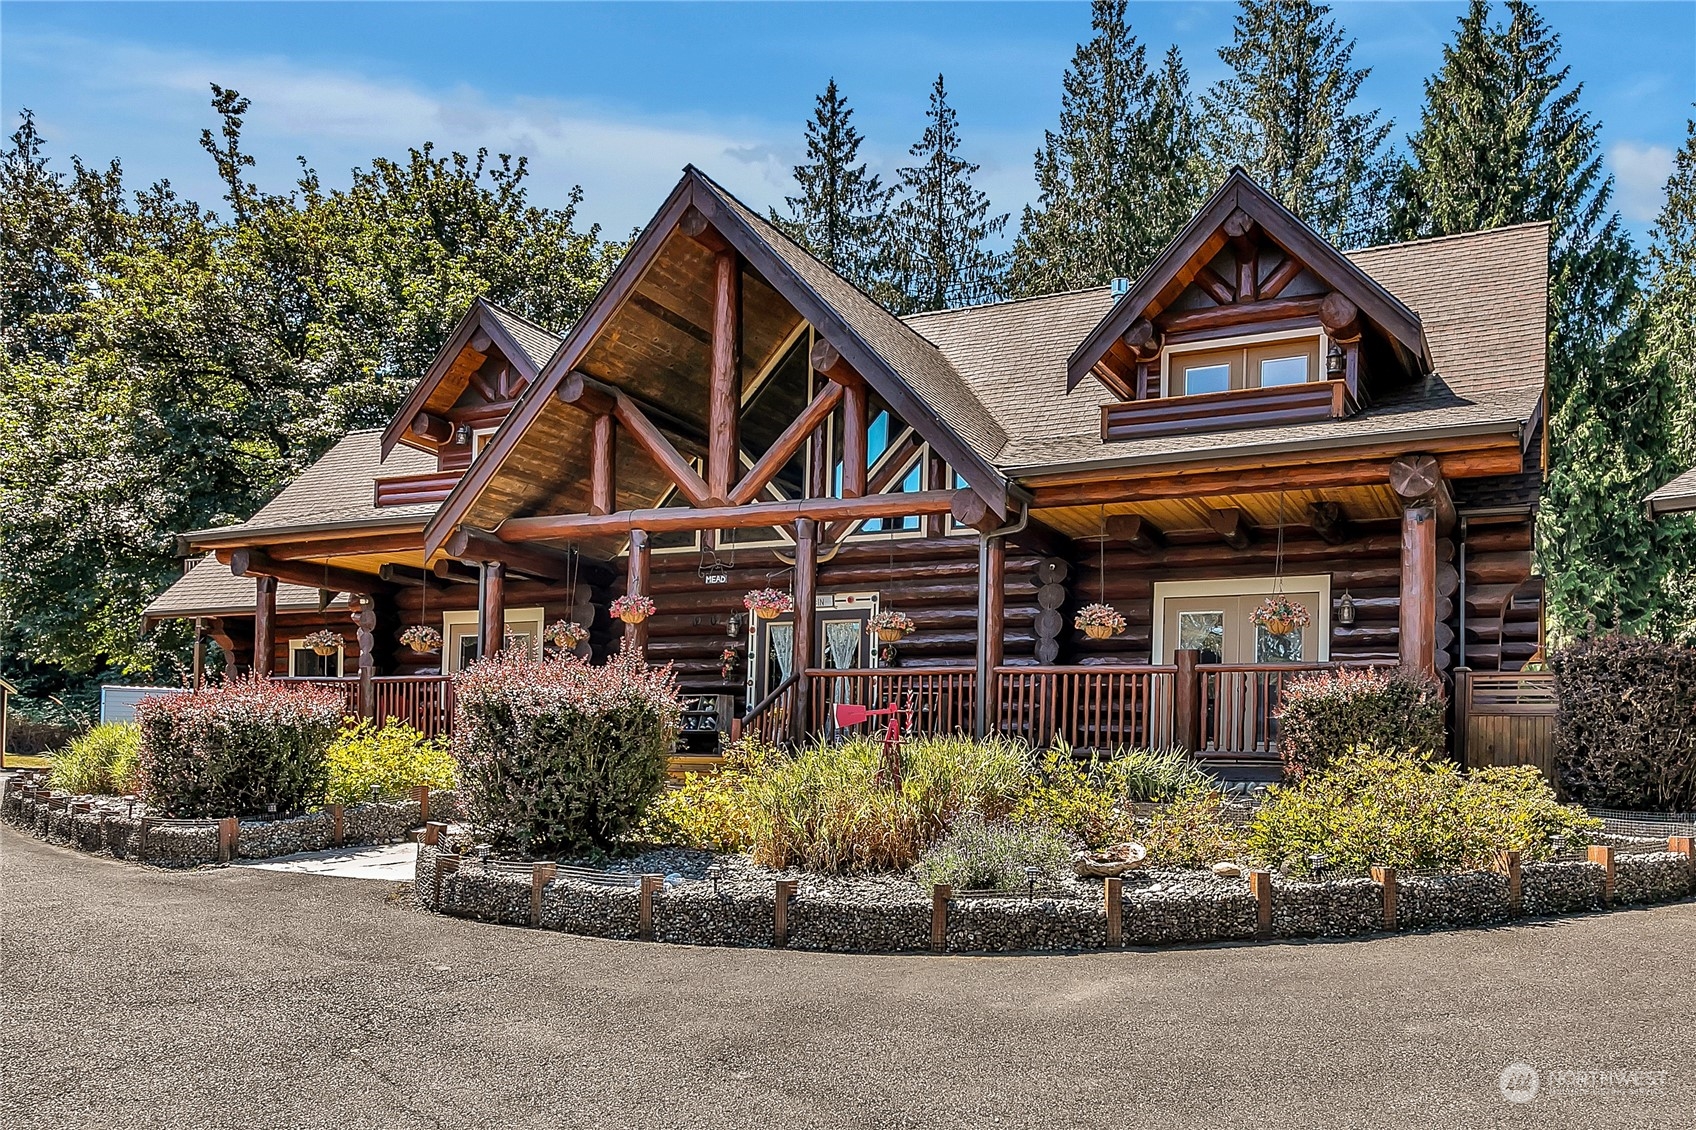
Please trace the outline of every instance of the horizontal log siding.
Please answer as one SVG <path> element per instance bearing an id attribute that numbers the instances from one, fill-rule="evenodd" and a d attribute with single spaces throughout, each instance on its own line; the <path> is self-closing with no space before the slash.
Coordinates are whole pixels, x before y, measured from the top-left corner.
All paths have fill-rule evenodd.
<path id="1" fill-rule="evenodd" d="M 915 618 L 917 630 L 899 645 L 902 668 L 950 666 L 975 663 L 977 651 L 977 540 L 973 536 L 848 543 L 818 567 L 818 592 L 878 592 L 885 607 L 898 608 Z M 650 591 L 658 610 L 648 621 L 648 656 L 655 662 L 673 662 L 683 688 L 692 692 L 742 694 L 744 665 L 729 682 L 719 676 L 719 655 L 730 641 L 725 632 L 727 617 L 743 613 L 742 596 L 753 588 L 792 588 L 792 570 L 769 549 L 738 549 L 726 585 L 705 585 L 700 576 L 697 554 L 654 553 Z M 1013 548 L 1008 553 L 1006 662 L 1033 662 L 1036 591 L 1029 579 L 1038 557 Z M 735 640 L 747 661 L 745 630 Z M 622 577 L 610 588 L 611 597 L 623 593 Z M 728 549 L 720 559 L 730 565 Z"/>

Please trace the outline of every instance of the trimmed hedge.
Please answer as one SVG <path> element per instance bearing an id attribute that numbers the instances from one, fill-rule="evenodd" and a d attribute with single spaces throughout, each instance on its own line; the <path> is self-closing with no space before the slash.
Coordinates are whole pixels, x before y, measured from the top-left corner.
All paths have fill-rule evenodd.
<path id="1" fill-rule="evenodd" d="M 1392 668 L 1345 668 L 1298 676 L 1285 689 L 1279 713 L 1278 750 L 1287 775 L 1293 779 L 1321 769 L 1359 747 L 1421 755 L 1440 753 L 1445 743 L 1443 690 L 1438 682 L 1414 668 Z"/>
<path id="2" fill-rule="evenodd" d="M 177 818 L 264 814 L 274 805 L 279 814 L 322 802 L 326 781 L 326 752 L 342 721 L 343 698 L 336 690 L 315 686 L 295 686 L 251 676 L 205 687 L 197 692 L 143 697 L 134 713 L 141 731 L 140 776 L 141 791 L 151 809 Z"/>
<path id="3" fill-rule="evenodd" d="M 1554 653 L 1550 663 L 1557 675 L 1558 701 L 1556 773 L 1568 796 L 1589 806 L 1680 812 L 1696 811 L 1696 649 L 1644 638 L 1610 634 L 1579 641 Z"/>
<path id="4" fill-rule="evenodd" d="M 681 706 L 671 668 L 653 669 L 627 647 L 604 666 L 591 666 L 571 657 L 533 658 L 526 653 L 502 652 L 479 661 L 455 677 L 456 708 L 453 747 L 469 818 L 502 842 L 536 854 L 612 848 L 663 789 L 681 721 Z"/>

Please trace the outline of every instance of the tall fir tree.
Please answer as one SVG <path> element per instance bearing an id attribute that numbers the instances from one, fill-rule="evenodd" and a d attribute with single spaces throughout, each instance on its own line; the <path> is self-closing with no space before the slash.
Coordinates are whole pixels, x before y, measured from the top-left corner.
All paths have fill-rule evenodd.
<path id="1" fill-rule="evenodd" d="M 1013 294 L 1029 295 L 1102 284 L 1116 275 L 1137 275 L 1189 218 L 1199 200 L 1200 190 L 1187 73 L 1175 46 L 1169 50 L 1158 71 L 1147 66 L 1145 48 L 1136 38 L 1127 19 L 1128 0 L 1093 0 L 1091 40 L 1078 46 L 1064 78 L 1058 130 L 1048 132 L 1035 160 L 1038 202 L 1025 208 L 1009 266 L 1008 288 Z"/>
<path id="2" fill-rule="evenodd" d="M 1347 39 L 1325 5 L 1307 0 L 1242 0 L 1231 45 L 1218 52 L 1232 72 L 1203 95 L 1204 146 L 1215 180 L 1233 165 L 1240 165 L 1296 215 L 1340 247 L 1371 243 L 1382 237 L 1384 205 L 1393 164 L 1386 143 L 1393 123 L 1378 121 L 1378 112 L 1356 109 L 1358 91 L 1371 70 L 1352 66 L 1353 39 Z"/>
<path id="3" fill-rule="evenodd" d="M 833 78 L 816 101 L 814 115 L 806 125 L 806 163 L 794 167 L 793 174 L 800 192 L 785 198 L 790 214 L 782 216 L 774 208 L 770 214 L 774 222 L 808 251 L 869 293 L 877 291 L 884 276 L 883 255 L 887 243 L 884 230 L 894 187 L 888 187 L 857 158 L 863 139 L 851 121 L 853 113 Z"/>
<path id="4" fill-rule="evenodd" d="M 924 135 L 909 151 L 919 163 L 899 169 L 899 193 L 890 215 L 887 250 L 894 289 L 889 301 L 899 312 L 908 313 L 984 302 L 1000 297 L 1006 256 L 988 245 L 1004 231 L 1009 215 L 991 216 L 989 197 L 971 183 L 980 166 L 960 158 L 957 113 L 949 106 L 942 74 L 932 86 Z"/>
<path id="5" fill-rule="evenodd" d="M 1666 186 L 1666 197 L 1651 236 L 1648 289 L 1646 300 L 1649 358 L 1663 369 L 1674 400 L 1671 441 L 1673 466 L 1681 470 L 1696 466 L 1696 119 L 1687 121 L 1687 135 Z M 1663 591 L 1668 632 L 1696 644 L 1696 514 L 1667 515 L 1657 519 L 1662 537 L 1669 543 L 1668 570 Z"/>
<path id="6" fill-rule="evenodd" d="M 1549 221 L 1552 228 L 1548 384 L 1551 465 L 1539 518 L 1539 561 L 1548 579 L 1551 626 L 1558 640 L 1595 624 L 1636 629 L 1657 621 L 1663 590 L 1666 529 L 1647 521 L 1640 500 L 1668 464 L 1668 416 L 1674 404 L 1666 369 L 1645 353 L 1646 325 L 1640 305 L 1638 262 L 1612 204 L 1612 183 L 1603 170 L 1596 123 L 1579 105 L 1582 89 L 1560 62 L 1560 41 L 1526 0 L 1508 0 L 1506 23 L 1492 23 L 1489 0 L 1473 0 L 1427 89 L 1420 128 L 1409 140 L 1409 157 L 1398 173 L 1391 214 L 1394 234 L 1402 238 L 1436 236 L 1522 222 Z"/>

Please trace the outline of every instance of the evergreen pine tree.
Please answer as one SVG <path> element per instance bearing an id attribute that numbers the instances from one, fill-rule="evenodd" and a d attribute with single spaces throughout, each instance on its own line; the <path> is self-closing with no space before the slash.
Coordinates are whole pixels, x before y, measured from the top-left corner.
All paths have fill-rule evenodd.
<path id="1" fill-rule="evenodd" d="M 1187 73 L 1175 46 L 1169 50 L 1158 73 L 1147 67 L 1145 50 L 1128 25 L 1126 0 L 1093 0 L 1092 15 L 1093 39 L 1079 46 L 1065 75 L 1058 130 L 1046 133 L 1044 146 L 1036 155 L 1037 204 L 1025 207 L 1009 270 L 1009 291 L 1025 295 L 1103 284 L 1115 275 L 1137 275 L 1187 220 L 1199 199 L 1192 167 L 1195 152 Z"/>
<path id="2" fill-rule="evenodd" d="M 901 179 L 897 200 L 890 215 L 888 254 L 896 290 L 890 302 L 904 313 L 980 303 L 1000 296 L 1005 257 L 986 245 L 1003 232 L 1009 215 L 991 216 L 989 198 L 971 183 L 980 166 L 960 158 L 956 112 L 948 105 L 942 74 L 932 87 L 924 137 L 909 150 L 920 163 L 897 170 Z"/>
<path id="3" fill-rule="evenodd" d="M 800 193 L 785 198 L 790 215 L 782 216 L 772 209 L 772 220 L 808 251 L 867 292 L 874 292 L 882 275 L 881 260 L 888 206 L 896 190 L 884 186 L 863 161 L 855 164 L 863 139 L 851 121 L 853 113 L 832 77 L 824 93 L 817 97 L 814 116 L 806 125 L 806 163 L 794 167 L 793 172 Z"/>
<path id="4" fill-rule="evenodd" d="M 1206 150 L 1215 180 L 1233 165 L 1240 165 L 1284 205 L 1335 244 L 1346 247 L 1372 242 L 1381 236 L 1383 211 L 1392 164 L 1384 146 L 1393 124 L 1379 123 L 1377 111 L 1356 111 L 1355 99 L 1369 69 L 1352 66 L 1353 40 L 1345 38 L 1326 5 L 1308 0 L 1242 0 L 1232 44 L 1219 52 L 1233 72 L 1203 96 Z"/>
<path id="5" fill-rule="evenodd" d="M 1397 176 L 1392 218 L 1395 234 L 1404 238 L 1442 235 L 1541 219 L 1552 224 L 1548 401 L 1551 464 L 1539 519 L 1539 561 L 1548 578 L 1551 625 L 1557 636 L 1578 632 L 1590 623 L 1638 628 L 1656 619 L 1665 567 L 1664 529 L 1648 522 L 1640 502 L 1668 462 L 1668 415 L 1674 403 L 1665 368 L 1645 354 L 1646 328 L 1640 307 L 1637 259 L 1611 205 L 1612 183 L 1603 171 L 1596 123 L 1579 106 L 1582 85 L 1568 85 L 1569 69 L 1560 65 L 1560 41 L 1526 0 L 1508 0 L 1506 26 L 1491 23 L 1488 0 L 1473 0 L 1427 89 L 1420 129 L 1409 141 L 1410 157 Z"/>

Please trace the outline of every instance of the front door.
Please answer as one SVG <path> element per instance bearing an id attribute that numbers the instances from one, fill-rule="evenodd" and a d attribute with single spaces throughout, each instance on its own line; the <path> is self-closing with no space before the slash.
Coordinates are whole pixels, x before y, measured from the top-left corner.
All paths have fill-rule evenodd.
<path id="1" fill-rule="evenodd" d="M 815 602 L 812 655 L 808 658 L 811 669 L 852 670 L 878 667 L 875 642 L 869 624 L 879 605 L 876 593 L 853 593 L 849 594 L 821 594 Z M 785 614 L 771 620 L 751 619 L 750 634 L 749 707 L 758 704 L 794 672 L 794 614 Z M 831 680 L 827 701 L 845 701 L 846 689 L 839 680 Z"/>
<path id="2" fill-rule="evenodd" d="M 1177 649 L 1194 649 L 1201 653 L 1201 663 L 1241 665 L 1318 662 L 1322 612 L 1319 592 L 1288 591 L 1288 595 L 1308 608 L 1312 620 L 1307 626 L 1279 635 L 1251 622 L 1251 615 L 1268 593 L 1230 596 L 1173 596 L 1164 601 L 1164 634 L 1168 662 Z"/>

